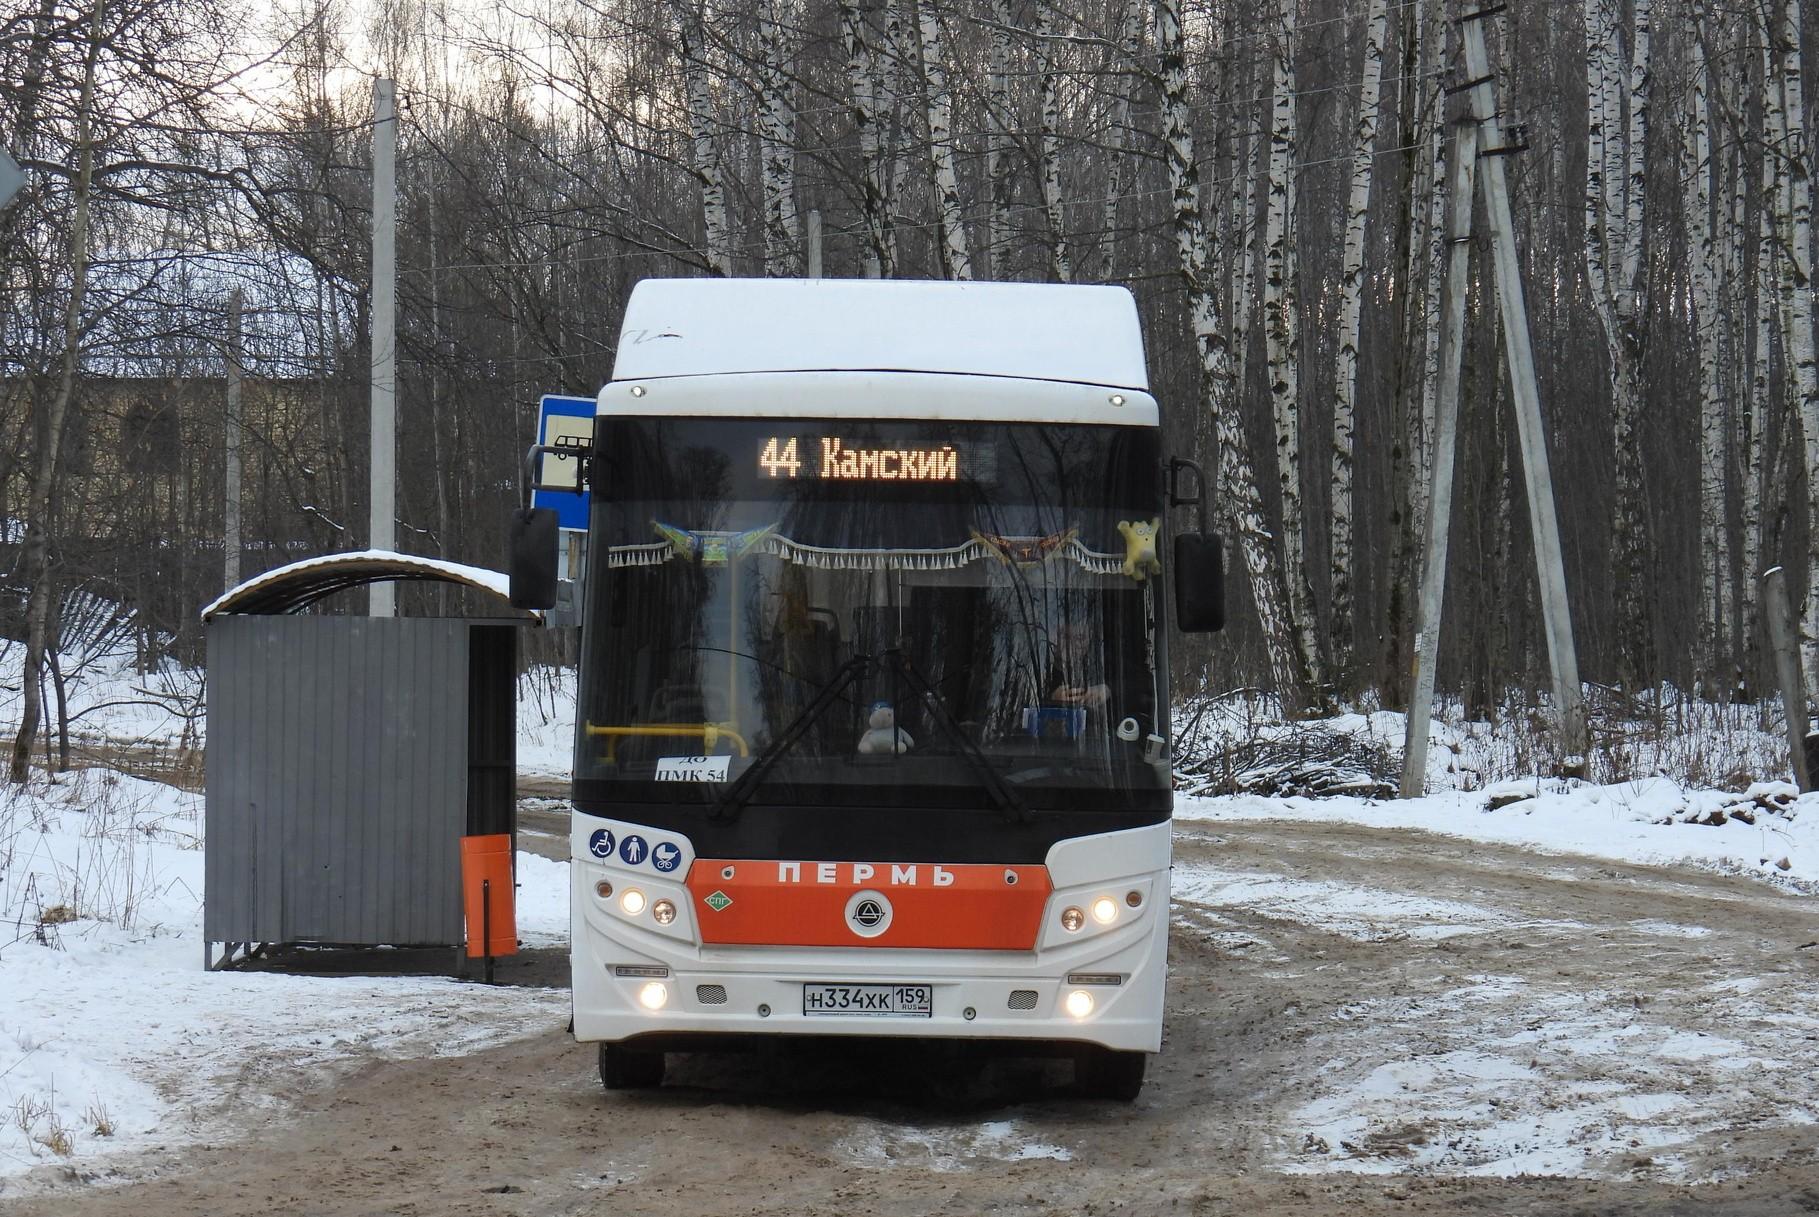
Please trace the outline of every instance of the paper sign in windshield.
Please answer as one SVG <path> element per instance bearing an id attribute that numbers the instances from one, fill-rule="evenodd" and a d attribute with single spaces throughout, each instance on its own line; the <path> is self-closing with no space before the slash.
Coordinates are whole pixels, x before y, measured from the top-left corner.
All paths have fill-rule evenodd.
<path id="1" fill-rule="evenodd" d="M 731 756 L 717 756 L 684 756 L 662 757 L 657 760 L 655 779 L 659 781 L 726 782 Z"/>

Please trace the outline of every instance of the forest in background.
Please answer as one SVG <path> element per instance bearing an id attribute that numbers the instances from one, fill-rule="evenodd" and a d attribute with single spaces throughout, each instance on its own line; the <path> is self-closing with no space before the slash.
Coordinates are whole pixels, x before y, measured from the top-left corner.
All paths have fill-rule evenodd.
<path id="1" fill-rule="evenodd" d="M 820 215 L 825 275 L 1125 283 L 1137 295 L 1170 450 L 1217 469 L 1219 527 L 1230 540 L 1233 627 L 1174 649 L 1188 687 L 1273 689 L 1291 711 L 1364 696 L 1398 706 L 1405 695 L 1433 433 L 1452 140 L 1465 108 L 1458 5 L 1437 0 L 1097 0 L 1067 9 L 1036 0 L 596 0 L 478 8 L 405 0 L 364 7 L 312 0 L 271 13 L 215 0 L 11 0 L 0 12 L 0 135 L 28 184 L 0 216 L 0 621 L 8 683 L 54 680 L 61 639 L 97 627 L 131 632 L 145 661 L 201 658 L 197 607 L 221 591 L 229 293 L 243 294 L 246 419 L 242 573 L 365 544 L 373 77 L 398 80 L 399 538 L 403 549 L 496 567 L 540 393 L 590 394 L 609 376 L 624 299 L 644 276 L 803 274 L 809 214 Z M 1801 65 L 1816 36 L 1804 0 L 1522 0 L 1486 21 L 1510 184 L 1582 675 L 1633 693 L 1665 682 L 1718 699 L 1766 687 L 1755 574 L 1777 562 L 1790 568 L 1807 638 L 1819 637 L 1810 523 L 1819 480 L 1819 373 L 1815 373 L 1810 185 Z M 1547 687 L 1547 659 L 1485 224 L 1474 223 L 1441 686 L 1486 712 Z"/>

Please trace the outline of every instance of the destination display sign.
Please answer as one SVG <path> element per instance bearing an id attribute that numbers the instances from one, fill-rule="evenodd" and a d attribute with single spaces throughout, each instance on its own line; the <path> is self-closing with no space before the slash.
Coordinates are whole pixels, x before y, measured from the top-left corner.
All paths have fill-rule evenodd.
<path id="1" fill-rule="evenodd" d="M 808 437 L 771 435 L 764 438 L 758 447 L 757 465 L 762 477 L 784 480 L 810 478 L 865 481 L 946 482 L 989 480 L 996 463 L 995 447 L 989 442 L 886 445 L 826 435 Z"/>

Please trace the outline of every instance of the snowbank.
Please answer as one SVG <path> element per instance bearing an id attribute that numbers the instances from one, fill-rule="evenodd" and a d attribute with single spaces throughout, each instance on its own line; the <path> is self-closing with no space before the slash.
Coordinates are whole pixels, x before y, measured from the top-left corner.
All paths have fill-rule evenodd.
<path id="1" fill-rule="evenodd" d="M 1414 829 L 1555 853 L 1570 853 L 1650 865 L 1686 864 L 1780 880 L 1819 890 L 1819 794 L 1800 795 L 1787 783 L 1758 783 L 1743 794 L 1686 788 L 1664 777 L 1603 786 L 1569 779 L 1505 782 L 1474 792 L 1449 791 L 1411 800 L 1381 800 L 1344 796 L 1320 798 L 1241 796 L 1176 798 L 1177 820 L 1228 822 L 1280 819 Z"/>

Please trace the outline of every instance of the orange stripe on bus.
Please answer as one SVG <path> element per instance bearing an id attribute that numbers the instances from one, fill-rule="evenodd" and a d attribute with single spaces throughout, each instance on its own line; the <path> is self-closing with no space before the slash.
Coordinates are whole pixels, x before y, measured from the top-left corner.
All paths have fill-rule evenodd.
<path id="1" fill-rule="evenodd" d="M 704 943 L 719 945 L 817 946 L 1034 950 L 1052 885 L 1042 865 L 836 863 L 696 859 L 686 879 Z M 887 927 L 874 937 L 859 934 L 847 917 L 848 904 L 859 891 L 877 892 L 887 900 L 892 911 Z"/>

